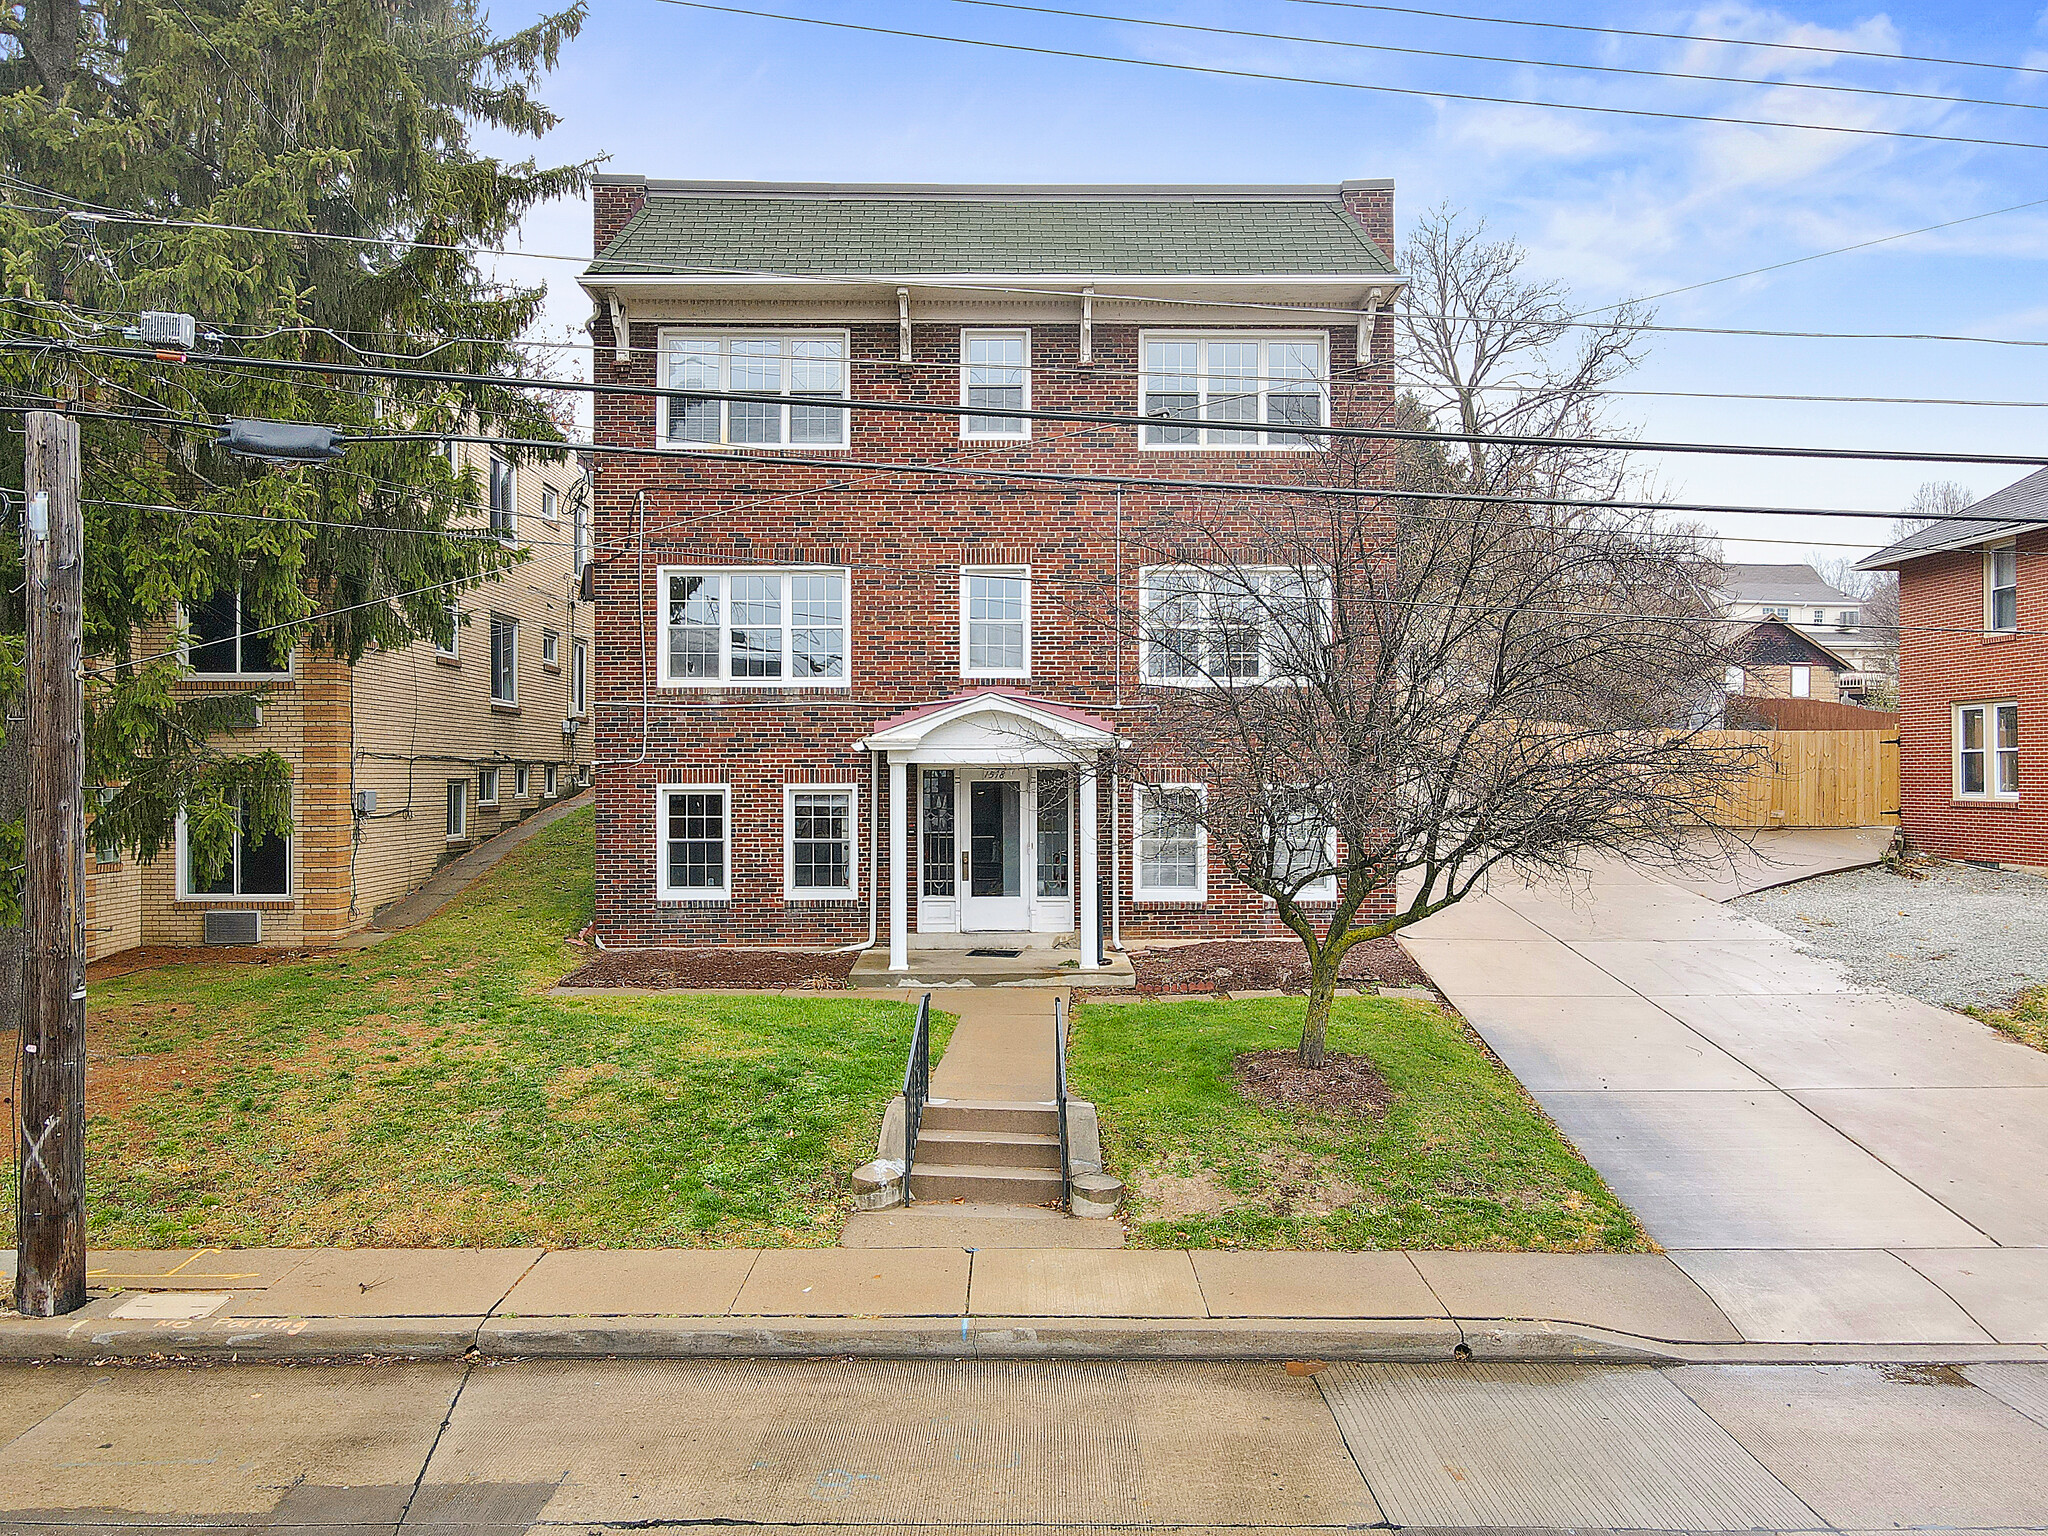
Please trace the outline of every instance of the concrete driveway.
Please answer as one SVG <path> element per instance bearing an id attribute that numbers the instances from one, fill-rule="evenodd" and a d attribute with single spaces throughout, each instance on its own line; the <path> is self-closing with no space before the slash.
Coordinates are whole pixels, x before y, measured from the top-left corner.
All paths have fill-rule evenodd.
<path id="1" fill-rule="evenodd" d="M 1508 879 L 1409 931 L 1402 943 L 1645 1224 L 1717 1301 L 1757 1326 L 1813 1327 L 1815 1310 L 1885 1308 L 1953 1321 L 2048 1298 L 2048 1058 L 1959 1014 L 1852 984 L 1833 963 L 1801 954 L 1786 937 L 1719 904 L 1747 890 L 1874 861 L 1890 831 L 1764 833 L 1752 854 L 1715 871 L 1682 879 L 1616 859 L 1590 860 L 1576 881 L 1532 884 Z"/>

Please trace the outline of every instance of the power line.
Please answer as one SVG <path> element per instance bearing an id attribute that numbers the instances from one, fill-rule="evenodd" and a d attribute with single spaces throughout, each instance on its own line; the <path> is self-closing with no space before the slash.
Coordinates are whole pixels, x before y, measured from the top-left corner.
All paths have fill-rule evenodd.
<path id="1" fill-rule="evenodd" d="M 1434 100 L 1509 105 L 1603 115 L 1820 132 L 1863 137 L 2048 151 L 2047 143 L 1777 120 L 1560 102 L 1418 88 L 1154 60 L 949 35 L 712 4 L 707 0 L 662 0 L 678 7 L 920 41 L 928 41 L 1048 57 L 1117 64 L 1216 77 L 1316 86 Z"/>
<path id="2" fill-rule="evenodd" d="M 1705 43 L 1872 59 L 1892 63 L 1926 63 L 2037 75 L 2048 74 L 2048 69 L 2025 65 L 1885 52 L 1829 45 L 1771 41 L 1490 16 L 1393 5 L 1364 3 L 1360 0 L 1286 0 L 1291 3 L 1484 24 L 1576 32 L 1590 34 Z"/>
<path id="3" fill-rule="evenodd" d="M 952 3 L 989 9 L 1099 21 L 1184 32 L 1468 62 L 1481 62 L 1649 78 L 1738 85 L 1772 90 L 1789 89 L 2048 112 L 2048 105 L 2034 103 L 1843 84 L 1714 74 L 1496 55 L 1242 29 L 1018 3 L 1014 0 L 948 0 Z"/>

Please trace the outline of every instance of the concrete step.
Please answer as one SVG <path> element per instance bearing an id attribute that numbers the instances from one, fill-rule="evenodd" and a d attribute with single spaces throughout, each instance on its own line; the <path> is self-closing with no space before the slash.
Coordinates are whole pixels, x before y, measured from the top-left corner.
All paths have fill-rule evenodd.
<path id="1" fill-rule="evenodd" d="M 961 1130 L 921 1128 L 915 1152 L 917 1162 L 938 1165 L 976 1165 L 1055 1170 L 1059 1168 L 1059 1142 L 1057 1133 L 995 1131 L 983 1129 Z"/>
<path id="2" fill-rule="evenodd" d="M 1004 1203 L 1016 1205 L 1051 1205 L 1058 1202 L 1062 1190 L 1058 1171 L 987 1165 L 930 1164 L 921 1159 L 913 1165 L 910 1176 L 910 1191 L 914 1200 L 945 1201 L 962 1200 L 974 1203 Z"/>
<path id="3" fill-rule="evenodd" d="M 927 1102 L 923 1109 L 920 1124 L 922 1130 L 981 1131 L 1057 1134 L 1057 1111 L 1054 1106 L 1042 1103 L 953 1100 Z"/>

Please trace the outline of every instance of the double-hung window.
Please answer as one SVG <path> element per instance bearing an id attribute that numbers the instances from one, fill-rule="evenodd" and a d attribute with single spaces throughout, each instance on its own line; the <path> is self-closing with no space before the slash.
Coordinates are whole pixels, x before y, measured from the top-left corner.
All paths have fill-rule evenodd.
<path id="1" fill-rule="evenodd" d="M 435 642 L 435 651 L 438 656 L 448 659 L 457 659 L 459 655 L 460 611 L 457 604 L 449 603 L 444 607 L 444 614 L 450 637 L 444 645 L 438 638 Z"/>
<path id="2" fill-rule="evenodd" d="M 488 493 L 488 529 L 502 540 L 509 542 L 517 536 L 517 516 L 515 476 L 514 465 L 494 453 L 490 461 Z"/>
<path id="3" fill-rule="evenodd" d="M 478 806 L 495 806 L 499 800 L 499 770 L 495 767 L 484 767 L 479 770 L 478 779 Z"/>
<path id="4" fill-rule="evenodd" d="M 541 493 L 541 509 L 543 517 L 549 522 L 558 521 L 559 513 L 559 494 L 553 487 L 544 487 Z"/>
<path id="5" fill-rule="evenodd" d="M 843 568 L 664 570 L 660 574 L 663 631 L 662 686 L 846 686 L 848 679 L 848 573 Z"/>
<path id="6" fill-rule="evenodd" d="M 962 381 L 961 405 L 971 408 L 1030 409 L 1028 330 L 1006 331 L 963 331 L 961 339 Z M 1024 439 L 1030 436 L 1029 418 L 970 415 L 962 418 L 961 435 L 967 439 Z"/>
<path id="7" fill-rule="evenodd" d="M 1954 721 L 1954 792 L 1959 799 L 2017 799 L 2019 793 L 2018 706 L 2015 701 L 1957 704 Z"/>
<path id="8" fill-rule="evenodd" d="M 194 605 L 186 612 L 190 636 L 186 663 L 193 673 L 206 676 L 280 675 L 288 671 L 288 654 L 271 635 L 251 631 L 258 628 L 246 614 L 240 585 Z"/>
<path id="9" fill-rule="evenodd" d="M 1141 415 L 1168 419 L 1141 429 L 1147 447 L 1298 448 L 1317 446 L 1319 440 L 1299 430 L 1325 425 L 1327 386 L 1325 338 L 1321 334 L 1269 336 L 1233 334 L 1146 333 L 1142 340 Z"/>
<path id="10" fill-rule="evenodd" d="M 1206 832 L 1201 819 L 1206 794 L 1197 785 L 1173 785 L 1133 790 L 1133 818 L 1136 837 L 1135 900 L 1199 902 L 1206 900 Z"/>
<path id="11" fill-rule="evenodd" d="M 541 658 L 544 665 L 550 667 L 559 667 L 560 663 L 559 645 L 560 639 L 559 633 L 552 629 L 544 628 L 542 632 Z"/>
<path id="12" fill-rule="evenodd" d="M 722 784 L 665 785 L 656 790 L 657 886 L 660 900 L 729 900 L 729 786 Z"/>
<path id="13" fill-rule="evenodd" d="M 1172 567 L 1151 568 L 1141 572 L 1139 643 L 1141 676 L 1146 682 L 1188 685 L 1257 683 L 1315 675 L 1329 601 L 1323 578 L 1284 567 Z"/>
<path id="14" fill-rule="evenodd" d="M 846 900 L 856 896 L 856 789 L 852 786 L 785 785 L 785 898 L 792 900 Z"/>
<path id="15" fill-rule="evenodd" d="M 569 712 L 573 717 L 585 715 L 587 704 L 588 643 L 581 639 L 572 639 L 570 657 L 569 696 Z"/>
<path id="16" fill-rule="evenodd" d="M 290 837 L 274 835 L 250 836 L 248 814 L 238 795 L 235 802 L 235 827 L 229 859 L 211 878 L 201 879 L 191 860 L 186 823 L 181 815 L 178 825 L 178 857 L 182 873 L 181 894 L 189 898 L 226 897 L 283 899 L 290 896 Z"/>
<path id="17" fill-rule="evenodd" d="M 1984 558 L 1985 626 L 1988 632 L 2015 632 L 2017 628 L 2017 544 L 2007 543 L 1986 550 Z"/>
<path id="18" fill-rule="evenodd" d="M 516 618 L 493 613 L 490 620 L 490 650 L 491 660 L 490 697 L 493 704 L 512 706 L 517 704 L 517 648 L 518 622 Z"/>
<path id="19" fill-rule="evenodd" d="M 1030 575 L 1028 567 L 963 568 L 961 579 L 961 674 L 965 677 L 1022 677 L 1030 675 Z"/>
<path id="20" fill-rule="evenodd" d="M 1298 880 L 1303 882 L 1293 899 L 1306 903 L 1335 902 L 1337 895 L 1337 835 L 1314 806 L 1297 805 L 1277 807 L 1271 817 L 1272 873 L 1276 882 L 1286 886 Z"/>
<path id="21" fill-rule="evenodd" d="M 662 396 L 658 426 L 662 443 L 677 446 L 699 444 L 836 448 L 848 446 L 848 413 L 843 408 L 816 402 L 846 398 L 848 344 L 845 332 L 714 333 L 689 331 L 663 334 L 662 363 L 666 389 L 781 397 L 774 400 L 729 400 Z"/>
<path id="22" fill-rule="evenodd" d="M 460 841 L 467 837 L 466 816 L 468 781 L 464 779 L 448 779 L 446 783 L 446 836 L 448 841 Z"/>

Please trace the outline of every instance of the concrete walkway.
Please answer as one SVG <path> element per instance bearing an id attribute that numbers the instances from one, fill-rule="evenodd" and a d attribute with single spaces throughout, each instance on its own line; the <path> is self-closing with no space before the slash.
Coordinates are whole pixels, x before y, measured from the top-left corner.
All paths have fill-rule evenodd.
<path id="1" fill-rule="evenodd" d="M 594 791 L 588 790 L 536 812 L 441 867 L 422 887 L 376 914 L 368 926 L 368 942 L 374 943 L 383 934 L 410 929 L 426 921 L 515 850 L 548 826 L 592 804 Z"/>
<path id="2" fill-rule="evenodd" d="M 1834 964 L 1801 954 L 1785 936 L 1725 909 L 1718 900 L 1799 875 L 1870 862 L 1890 829 L 1876 834 L 1766 834 L 1740 866 L 1682 882 L 1615 860 L 1596 861 L 1570 886 L 1505 881 L 1410 931 L 1402 943 L 1667 1249 L 1751 1339 L 1986 1337 L 2011 1326 L 2013 1305 L 2048 1295 L 2048 1058 L 1958 1014 L 1852 985 Z"/>

